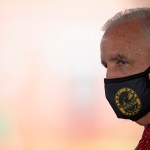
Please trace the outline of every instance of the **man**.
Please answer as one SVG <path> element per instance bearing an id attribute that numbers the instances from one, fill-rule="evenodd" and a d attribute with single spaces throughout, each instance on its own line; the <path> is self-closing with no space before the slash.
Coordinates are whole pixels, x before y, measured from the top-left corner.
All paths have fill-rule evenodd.
<path id="1" fill-rule="evenodd" d="M 101 41 L 101 61 L 103 65 L 107 68 L 105 83 L 105 91 L 106 97 L 111 106 L 115 112 L 118 118 L 127 119 L 134 121 L 140 125 L 146 126 L 142 138 L 137 146 L 137 150 L 150 150 L 150 88 L 150 8 L 137 8 L 135 9 L 129 9 L 119 13 L 105 23 L 103 30 L 105 31 Z"/>

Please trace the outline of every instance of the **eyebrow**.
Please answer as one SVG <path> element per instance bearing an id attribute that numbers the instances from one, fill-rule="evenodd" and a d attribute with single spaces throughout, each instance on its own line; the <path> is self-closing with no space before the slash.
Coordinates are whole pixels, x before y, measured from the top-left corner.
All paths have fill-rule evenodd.
<path id="1" fill-rule="evenodd" d="M 127 60 L 127 57 L 123 55 L 119 54 L 117 54 L 109 58 L 109 61 L 113 62 L 119 60 Z M 107 63 L 103 60 L 102 59 L 101 63 L 103 66 L 107 68 Z"/>
<path id="2" fill-rule="evenodd" d="M 109 59 L 110 61 L 123 60 L 127 60 L 127 57 L 123 55 L 119 54 L 116 54 L 118 55 L 113 56 Z"/>

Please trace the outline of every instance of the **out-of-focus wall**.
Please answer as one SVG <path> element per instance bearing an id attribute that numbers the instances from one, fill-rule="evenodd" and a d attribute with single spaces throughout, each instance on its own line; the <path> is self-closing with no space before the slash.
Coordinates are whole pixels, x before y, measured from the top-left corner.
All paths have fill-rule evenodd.
<path id="1" fill-rule="evenodd" d="M 142 133 L 143 128 L 132 122 L 119 120 L 114 114 L 104 96 L 103 83 L 103 79 L 105 76 L 105 69 L 101 67 L 100 60 L 99 44 L 102 35 L 101 28 L 105 21 L 119 11 L 127 8 L 149 6 L 149 1 L 131 0 L 93 0 L 70 1 L 68 0 L 32 0 L 28 1 L 22 0 L 1 0 L 0 3 L 0 150 L 97 150 L 101 149 L 108 150 L 120 150 L 134 149 Z"/>

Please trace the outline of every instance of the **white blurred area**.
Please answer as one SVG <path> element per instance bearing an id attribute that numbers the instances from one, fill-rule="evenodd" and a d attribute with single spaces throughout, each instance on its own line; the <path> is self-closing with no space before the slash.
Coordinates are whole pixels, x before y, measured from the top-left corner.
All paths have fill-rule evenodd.
<path id="1" fill-rule="evenodd" d="M 0 150 L 92 150 L 104 149 L 107 150 L 115 150 L 119 149 L 123 150 L 130 149 L 134 149 L 141 135 L 143 129 L 132 122 L 126 121 L 118 120 L 114 114 L 104 96 L 103 79 L 105 76 L 105 70 L 100 63 L 100 52 L 99 47 L 102 34 L 101 28 L 105 21 L 116 13 L 127 8 L 147 6 L 150 5 L 148 1 L 132 0 L 90 0 L 86 1 L 52 0 L 33 0 L 29 1 L 21 0 L 1 0 L 0 3 Z"/>

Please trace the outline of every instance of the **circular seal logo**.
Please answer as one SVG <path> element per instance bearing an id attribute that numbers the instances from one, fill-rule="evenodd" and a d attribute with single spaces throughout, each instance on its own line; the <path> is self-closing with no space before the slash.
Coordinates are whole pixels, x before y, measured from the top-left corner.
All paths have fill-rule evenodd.
<path id="1" fill-rule="evenodd" d="M 115 101 L 118 108 L 121 112 L 122 113 L 125 115 L 129 116 L 133 116 L 139 112 L 141 108 L 141 101 L 139 97 L 138 96 L 135 91 L 130 88 L 122 88 L 119 90 L 118 91 L 115 96 Z"/>

